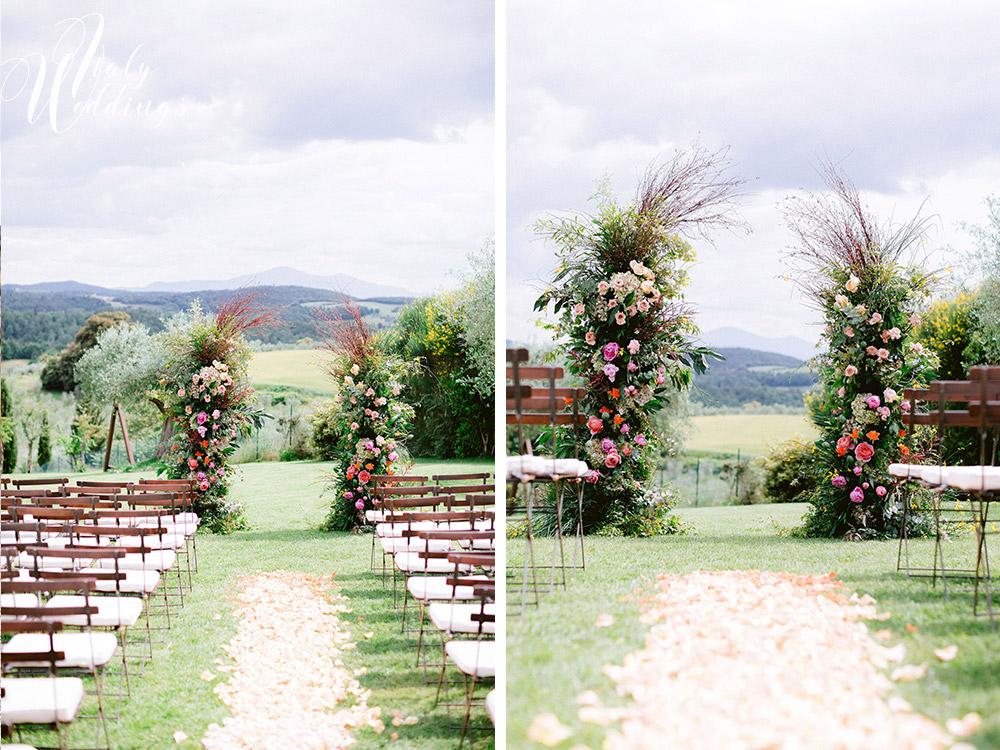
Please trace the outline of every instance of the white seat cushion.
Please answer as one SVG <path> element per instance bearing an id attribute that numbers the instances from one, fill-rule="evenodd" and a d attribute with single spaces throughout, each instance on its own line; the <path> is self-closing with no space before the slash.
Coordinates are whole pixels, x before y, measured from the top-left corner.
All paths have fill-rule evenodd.
<path id="1" fill-rule="evenodd" d="M 182 534 L 151 534 L 143 537 L 133 536 L 120 537 L 118 541 L 118 546 L 127 547 L 139 547 L 144 546 L 151 549 L 160 549 L 175 550 L 184 546 L 186 542 L 186 537 Z"/>
<path id="2" fill-rule="evenodd" d="M 72 722 L 76 716 L 84 698 L 84 689 L 82 680 L 74 677 L 62 677 L 58 678 L 3 678 L 0 682 L 4 691 L 0 713 L 3 725 L 10 726 L 21 724 L 47 724 L 57 722 Z"/>
<path id="3" fill-rule="evenodd" d="M 949 486 L 971 492 L 1000 491 L 1000 467 L 990 466 L 951 466 L 944 469 L 944 475 L 945 481 Z"/>
<path id="4" fill-rule="evenodd" d="M 410 523 L 380 523 L 376 525 L 376 535 L 383 538 L 390 537 L 399 537 L 408 529 L 415 531 L 424 530 L 432 530 L 438 527 L 433 521 L 417 521 Z"/>
<path id="5" fill-rule="evenodd" d="M 38 598 L 35 594 L 29 593 L 16 593 L 12 594 L 6 593 L 0 595 L 0 610 L 4 610 L 13 607 L 36 607 L 40 606 Z"/>
<path id="6" fill-rule="evenodd" d="M 89 605 L 98 607 L 98 612 L 90 616 L 90 624 L 95 627 L 130 627 L 137 622 L 143 610 L 143 601 L 137 597 L 90 596 Z M 79 607 L 84 605 L 86 596 L 58 594 L 50 598 L 45 607 Z M 67 625 L 84 627 L 88 624 L 86 614 L 46 618 L 62 622 Z"/>
<path id="7" fill-rule="evenodd" d="M 888 466 L 887 470 L 890 476 L 901 479 L 921 479 L 922 475 L 923 469 L 928 467 L 919 465 L 903 463 L 893 463 Z"/>
<path id="8" fill-rule="evenodd" d="M 161 577 L 160 573 L 154 570 L 138 570 L 118 569 L 126 578 L 117 581 L 108 579 L 96 579 L 95 586 L 97 591 L 108 593 L 117 592 L 135 594 L 151 594 L 159 584 Z M 81 573 L 86 575 L 88 569 L 82 569 Z M 103 572 L 107 572 L 105 568 L 98 569 Z"/>
<path id="9" fill-rule="evenodd" d="M 172 550 L 154 550 L 144 555 L 139 553 L 129 553 L 117 560 L 119 570 L 150 570 L 163 572 L 172 568 L 176 560 L 176 553 Z M 115 559 L 102 559 L 97 562 L 97 567 L 108 569 L 115 569 Z"/>
<path id="10" fill-rule="evenodd" d="M 65 652 L 65 658 L 57 661 L 57 666 L 79 668 L 103 667 L 111 661 L 118 647 L 118 639 L 114 634 L 102 632 L 58 633 L 53 635 L 55 651 Z M 50 646 L 49 636 L 44 633 L 18 633 L 3 648 L 3 654 L 20 653 L 47 652 Z M 16 662 L 16 666 L 47 666 L 50 662 L 44 661 L 36 662 Z"/>
<path id="11" fill-rule="evenodd" d="M 496 722 L 496 689 L 490 690 L 485 699 L 485 705 L 489 716 L 494 725 Z"/>
<path id="12" fill-rule="evenodd" d="M 451 550 L 452 546 L 450 540 L 441 540 L 435 539 L 429 540 L 425 540 L 418 537 L 388 537 L 380 540 L 382 548 L 385 553 L 395 553 L 405 551 L 444 551 Z"/>
<path id="13" fill-rule="evenodd" d="M 480 633 L 480 623 L 472 619 L 472 615 L 484 610 L 486 614 L 495 615 L 495 605 L 489 602 L 483 607 L 478 603 L 432 602 L 428 607 L 428 614 L 433 625 L 440 631 L 447 633 Z M 496 631 L 495 622 L 482 622 L 482 633 L 493 635 Z"/>
<path id="14" fill-rule="evenodd" d="M 583 461 L 577 459 L 527 455 L 520 456 L 508 456 L 506 470 L 508 480 L 515 479 L 526 481 L 536 477 L 545 477 L 554 479 L 586 476 L 590 471 L 590 467 Z"/>
<path id="15" fill-rule="evenodd" d="M 447 574 L 456 570 L 456 565 L 445 558 L 422 558 L 415 552 L 397 552 L 394 557 L 396 566 L 402 571 L 411 573 L 422 572 Z M 464 565 L 458 566 L 458 571 L 472 571 L 472 566 Z"/>
<path id="16" fill-rule="evenodd" d="M 448 585 L 446 576 L 437 575 L 431 576 L 417 575 L 408 577 L 407 586 L 408 590 L 414 598 L 423 601 L 442 601 L 475 599 L 475 593 L 472 586 L 459 586 L 455 587 Z M 487 581 L 492 580 L 483 575 L 469 576 L 477 580 Z"/>
<path id="17" fill-rule="evenodd" d="M 447 656 L 453 661 L 458 669 L 465 674 L 482 678 L 495 677 L 496 671 L 496 660 L 495 641 L 452 640 L 446 643 L 445 647 Z"/>

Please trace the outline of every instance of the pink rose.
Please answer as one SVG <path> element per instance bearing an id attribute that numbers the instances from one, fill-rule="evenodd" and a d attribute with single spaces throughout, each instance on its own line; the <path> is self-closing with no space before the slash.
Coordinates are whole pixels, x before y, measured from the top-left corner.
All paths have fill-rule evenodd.
<path id="1" fill-rule="evenodd" d="M 592 331 L 588 331 L 584 337 L 586 343 L 592 346 L 596 344 L 596 334 Z"/>
<path id="2" fill-rule="evenodd" d="M 608 379 L 613 383 L 616 375 L 619 370 L 619 368 L 614 365 L 609 363 L 603 367 L 603 372 Z"/>
<path id="3" fill-rule="evenodd" d="M 882 322 L 883 318 L 880 313 L 873 313 L 868 322 L 871 325 L 876 325 Z"/>
<path id="4" fill-rule="evenodd" d="M 839 397 L 842 398 L 845 396 L 845 392 L 846 392 L 844 387 L 840 387 L 837 392 Z"/>
<path id="5" fill-rule="evenodd" d="M 894 389 L 890 388 L 886 388 L 883 393 L 883 398 L 886 403 L 890 403 L 894 401 L 898 398 L 898 394 Z"/>
<path id="6" fill-rule="evenodd" d="M 389 461 L 395 461 L 399 458 L 397 453 L 393 451 L 393 452 L 389 453 L 388 457 L 387 457 Z"/>
<path id="7" fill-rule="evenodd" d="M 880 497 L 884 497 L 887 493 L 887 489 L 883 486 L 880 485 L 876 487 L 876 494 Z"/>
<path id="8" fill-rule="evenodd" d="M 206 479 L 199 484 L 200 491 L 206 491 L 210 488 L 210 484 Z"/>
<path id="9" fill-rule="evenodd" d="M 879 361 L 889 358 L 890 352 L 886 349 L 882 348 L 877 351 L 877 356 Z"/>
<path id="10" fill-rule="evenodd" d="M 356 509 L 361 510 L 365 509 L 364 508 L 364 500 L 360 499 L 356 501 L 354 505 L 355 505 Z"/>
<path id="11" fill-rule="evenodd" d="M 638 369 L 638 365 L 634 362 L 630 361 L 627 366 L 627 370 L 630 372 L 634 372 Z"/>
<path id="12" fill-rule="evenodd" d="M 874 455 L 875 452 L 873 446 L 867 442 L 862 442 L 856 446 L 854 450 L 856 458 L 863 463 L 868 463 Z"/>
<path id="13" fill-rule="evenodd" d="M 184 388 L 182 388 L 177 391 L 177 396 L 181 398 L 185 397 L 186 393 Z"/>
<path id="14" fill-rule="evenodd" d="M 366 470 L 361 470 L 358 474 L 358 480 L 361 485 L 366 484 L 370 479 L 370 473 Z"/>
<path id="15" fill-rule="evenodd" d="M 609 362 L 615 359 L 618 355 L 620 351 L 620 348 L 618 344 L 614 342 L 608 342 L 603 348 L 602 352 L 605 360 Z"/>
<path id="16" fill-rule="evenodd" d="M 641 312 L 645 313 L 649 310 L 650 306 L 649 302 L 645 298 L 640 300 L 637 304 L 637 309 Z"/>
<path id="17" fill-rule="evenodd" d="M 862 485 L 863 489 L 869 489 L 870 486 L 868 482 L 864 482 Z"/>
<path id="18" fill-rule="evenodd" d="M 629 425 L 627 423 L 623 423 L 621 426 L 620 431 L 623 435 L 629 433 L 630 429 Z"/>
<path id="19" fill-rule="evenodd" d="M 351 491 L 345 491 L 344 493 L 344 497 L 349 500 L 353 499 L 354 495 L 355 494 Z"/>
<path id="20" fill-rule="evenodd" d="M 832 478 L 831 481 L 834 486 L 841 487 L 845 486 L 847 482 L 846 478 L 842 476 L 838 475 Z"/>
<path id="21" fill-rule="evenodd" d="M 848 326 L 844 331 L 845 335 L 849 338 L 855 336 L 854 331 L 852 327 Z"/>
<path id="22" fill-rule="evenodd" d="M 858 370 L 856 366 L 852 365 L 848 365 L 845 369 L 844 373 L 847 378 L 852 377 L 857 374 Z"/>
<path id="23" fill-rule="evenodd" d="M 215 409 L 212 413 L 212 417 L 214 420 L 218 420 L 221 414 L 219 410 Z"/>
<path id="24" fill-rule="evenodd" d="M 618 305 L 618 301 L 617 298 L 613 298 L 607 301 L 607 309 L 612 309 Z"/>
<path id="25" fill-rule="evenodd" d="M 911 407 L 911 405 L 909 401 L 905 400 L 901 402 L 900 407 L 902 411 L 906 412 L 910 411 Z"/>
<path id="26" fill-rule="evenodd" d="M 601 443 L 601 447 L 604 453 L 608 453 L 615 452 L 616 448 L 614 442 L 609 438 L 604 438 Z"/>
<path id="27" fill-rule="evenodd" d="M 599 295 L 603 296 L 610 289 L 610 285 L 604 281 L 600 281 L 598 284 L 598 291 Z"/>
<path id="28" fill-rule="evenodd" d="M 585 305 L 582 303 L 577 303 L 572 307 L 572 312 L 574 316 L 579 316 L 585 314 Z"/>
<path id="29" fill-rule="evenodd" d="M 589 430 L 592 435 L 596 435 L 603 430 L 603 421 L 599 418 L 595 416 L 590 416 L 587 422 L 587 425 Z"/>
<path id="30" fill-rule="evenodd" d="M 855 503 L 861 503 L 864 498 L 864 494 L 863 490 L 859 487 L 855 487 L 850 494 L 850 500 Z"/>
<path id="31" fill-rule="evenodd" d="M 626 322 L 626 317 L 625 313 L 620 312 L 615 314 L 615 320 L 618 325 L 624 325 Z"/>
<path id="32" fill-rule="evenodd" d="M 855 466 L 852 470 L 854 474 L 860 476 L 863 470 L 861 466 Z"/>
<path id="33" fill-rule="evenodd" d="M 866 349 L 866 353 L 871 356 L 876 356 L 878 351 L 876 347 L 872 345 L 869 345 Z"/>
<path id="34" fill-rule="evenodd" d="M 640 433 L 635 436 L 634 441 L 637 445 L 646 447 L 647 443 L 644 434 Z"/>
<path id="35" fill-rule="evenodd" d="M 373 441 L 369 440 L 364 443 L 365 450 L 371 451 L 374 449 L 374 445 Z"/>
<path id="36" fill-rule="evenodd" d="M 874 409 L 878 408 L 881 402 L 878 396 L 874 395 L 870 395 L 870 396 L 866 398 L 866 403 L 870 409 Z"/>
<path id="37" fill-rule="evenodd" d="M 612 469 L 616 467 L 620 464 L 621 460 L 621 456 L 616 452 L 610 452 L 605 458 L 605 466 Z"/>
<path id="38" fill-rule="evenodd" d="M 585 475 L 585 480 L 589 483 L 597 483 L 600 477 L 600 472 L 596 470 L 592 470 Z"/>
<path id="39" fill-rule="evenodd" d="M 199 426 L 198 428 L 197 426 L 197 431 L 200 437 L 205 437 L 206 431 L 207 433 L 207 428 L 203 426 Z"/>
<path id="40" fill-rule="evenodd" d="M 197 468 L 198 464 L 198 461 L 194 458 L 190 458 L 187 462 L 189 468 L 193 470 Z"/>

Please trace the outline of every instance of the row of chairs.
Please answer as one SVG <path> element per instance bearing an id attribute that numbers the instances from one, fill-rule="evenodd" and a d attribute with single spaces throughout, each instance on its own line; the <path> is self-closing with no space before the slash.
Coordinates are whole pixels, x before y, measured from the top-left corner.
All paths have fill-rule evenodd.
<path id="1" fill-rule="evenodd" d="M 579 404 L 584 395 L 584 388 L 557 386 L 565 374 L 562 367 L 528 366 L 529 351 L 520 349 L 507 349 L 506 424 L 516 429 L 517 454 L 507 458 L 507 522 L 513 536 L 524 536 L 526 543 L 524 557 L 520 565 L 508 565 L 508 613 L 523 615 L 528 605 L 538 605 L 539 595 L 567 585 L 567 571 L 586 568 L 583 538 L 583 482 L 592 470 L 578 455 L 580 425 L 587 422 L 587 415 L 580 411 Z M 547 429 L 554 443 L 560 429 L 571 428 L 573 456 L 556 457 L 555 445 L 548 456 L 534 455 L 532 427 Z M 546 521 L 546 534 L 552 537 L 551 557 L 547 563 L 536 558 L 536 526 L 540 520 Z M 564 529 L 567 503 L 575 503 L 576 508 L 570 529 Z M 572 556 L 567 553 L 565 543 L 567 535 L 572 538 Z"/>
<path id="2" fill-rule="evenodd" d="M 109 698 L 116 698 L 116 718 L 131 690 L 131 682 L 153 656 L 154 633 L 165 633 L 191 587 L 197 567 L 196 533 L 200 520 L 193 510 L 194 486 L 186 480 L 82 481 L 71 485 L 67 478 L 16 480 L 5 479 L 0 490 L 3 567 L 0 576 L 2 603 L 2 725 L 5 738 L 27 726 L 42 725 L 55 730 L 60 748 L 66 747 L 66 726 L 79 718 L 95 718 L 94 747 L 109 747 Z M 112 692 L 108 677 L 119 678 Z"/>
<path id="3" fill-rule="evenodd" d="M 437 475 L 375 475 L 375 508 L 366 512 L 366 519 L 372 526 L 372 571 L 387 588 L 391 580 L 394 606 L 400 611 L 401 631 L 416 650 L 416 668 L 423 670 L 426 685 L 437 681 L 435 706 L 462 709 L 460 748 L 472 730 L 471 716 L 478 684 L 494 679 L 496 670 L 495 631 L 495 488 L 488 473 Z M 462 700 L 451 701 L 448 687 L 457 682 L 462 684 Z M 492 722 L 494 694 L 491 690 L 483 700 Z M 440 645 L 436 649 L 431 642 L 435 632 Z M 454 681 L 448 673 L 454 670 L 461 676 Z"/>
<path id="4" fill-rule="evenodd" d="M 992 507 L 1000 497 L 1000 467 L 996 466 L 997 450 L 1000 445 L 1000 367 L 972 367 L 966 381 L 935 381 L 922 388 L 903 389 L 902 398 L 912 405 L 903 418 L 907 428 L 907 457 L 915 456 L 914 437 L 918 429 L 932 429 L 939 446 L 948 429 L 973 428 L 979 443 L 979 464 L 956 466 L 937 462 L 926 464 L 909 461 L 890 465 L 889 472 L 899 486 L 902 509 L 902 527 L 896 569 L 906 572 L 908 577 L 930 577 L 936 586 L 939 577 L 946 597 L 949 579 L 971 579 L 973 583 L 973 614 L 988 617 L 993 628 L 1000 608 L 995 606 L 990 574 L 988 538 L 995 533 L 996 519 L 989 518 Z M 934 558 L 930 566 L 912 565 L 906 524 L 913 511 L 929 512 L 933 520 L 935 536 Z M 951 567 L 945 562 L 947 542 L 960 527 L 972 527 L 976 547 L 965 566 Z M 919 504 L 919 497 L 927 498 L 924 505 Z"/>

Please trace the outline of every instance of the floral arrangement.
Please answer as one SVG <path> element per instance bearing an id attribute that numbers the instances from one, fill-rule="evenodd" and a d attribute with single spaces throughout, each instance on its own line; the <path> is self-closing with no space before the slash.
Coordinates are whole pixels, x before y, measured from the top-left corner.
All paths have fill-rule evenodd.
<path id="1" fill-rule="evenodd" d="M 386 339 L 373 337 L 365 327 L 357 308 L 348 303 L 346 315 L 325 319 L 326 336 L 323 346 L 332 356 L 325 369 L 337 384 L 338 392 L 335 401 L 339 409 L 335 419 L 339 441 L 333 455 L 340 464 L 332 482 L 335 496 L 324 526 L 328 530 L 349 530 L 364 525 L 364 511 L 374 507 L 373 476 L 400 473 L 409 460 L 405 445 L 414 415 L 414 408 L 402 399 L 403 381 L 412 368 L 410 363 L 390 354 L 390 342 Z"/>
<path id="2" fill-rule="evenodd" d="M 826 177 L 834 197 L 790 204 L 791 226 L 800 239 L 800 248 L 790 256 L 799 263 L 799 286 L 823 314 L 826 352 L 813 361 L 819 372 L 822 393 L 811 405 L 811 417 L 822 433 L 816 449 L 821 481 L 810 497 L 813 507 L 805 525 L 809 534 L 859 537 L 896 535 L 900 530 L 887 465 L 906 458 L 903 416 L 912 406 L 900 396 L 904 388 L 921 385 L 933 376 L 937 358 L 914 338 L 921 319 L 918 310 L 929 294 L 933 276 L 904 258 L 921 236 L 924 223 L 917 218 L 897 230 L 877 226 L 853 187 L 830 170 Z"/>
<path id="3" fill-rule="evenodd" d="M 256 296 L 251 293 L 225 303 L 214 316 L 204 313 L 196 303 L 186 312 L 169 321 L 164 336 L 167 361 L 158 385 L 165 412 L 174 423 L 176 431 L 172 447 L 163 458 L 159 472 L 172 479 L 190 479 L 196 482 L 195 510 L 202 518 L 202 525 L 216 532 L 226 532 L 243 527 L 242 508 L 228 498 L 230 479 L 235 470 L 228 460 L 242 438 L 249 436 L 259 426 L 265 415 L 256 406 L 255 391 L 249 383 L 248 368 L 252 354 L 244 339 L 245 330 L 274 324 L 271 311 L 253 312 Z"/>
<path id="4" fill-rule="evenodd" d="M 551 307 L 559 320 L 547 325 L 556 336 L 571 372 L 585 382 L 586 429 L 579 445 L 562 447 L 562 452 L 584 458 L 592 468 L 584 505 L 584 527 L 589 531 L 625 530 L 635 528 L 634 518 L 649 514 L 644 493 L 662 442 L 651 417 L 670 402 L 673 394 L 689 385 L 692 371 L 704 371 L 712 352 L 695 344 L 696 329 L 691 309 L 683 303 L 683 290 L 688 281 L 687 267 L 695 258 L 691 245 L 680 236 L 682 231 L 724 221 L 720 207 L 730 202 L 738 183 L 721 179 L 720 155 L 697 151 L 679 156 L 664 167 L 647 171 L 634 204 L 622 207 L 605 193 L 596 216 L 544 220 L 537 230 L 555 243 L 562 262 L 550 288 L 534 303 L 537 311 Z"/>

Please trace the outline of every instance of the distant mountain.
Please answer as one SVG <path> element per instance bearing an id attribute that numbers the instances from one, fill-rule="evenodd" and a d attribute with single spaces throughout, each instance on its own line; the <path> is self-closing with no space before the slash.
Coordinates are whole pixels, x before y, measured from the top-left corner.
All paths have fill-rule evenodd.
<path id="1" fill-rule="evenodd" d="M 692 399 L 708 406 L 738 407 L 753 402 L 763 405 L 779 405 L 802 407 L 804 392 L 815 385 L 816 377 L 805 368 L 801 359 L 777 353 L 743 348 L 718 347 L 717 352 L 726 358 L 720 361 L 713 360 L 707 373 L 695 376 Z"/>
<path id="2" fill-rule="evenodd" d="M 60 282 L 45 282 L 33 284 L 3 284 L 4 291 L 19 291 L 41 293 L 55 293 L 81 295 L 92 295 L 96 294 L 103 295 L 115 293 L 107 288 L 84 284 L 74 281 L 62 281 Z"/>
<path id="3" fill-rule="evenodd" d="M 812 357 L 818 353 L 814 345 L 805 339 L 792 336 L 777 338 L 771 338 L 757 335 L 735 327 L 724 327 L 703 333 L 701 338 L 709 346 L 715 348 L 741 348 L 782 354 L 803 361 Z"/>
<path id="4" fill-rule="evenodd" d="M 207 290 L 230 290 L 248 286 L 293 286 L 342 292 L 358 299 L 381 297 L 414 297 L 412 293 L 405 288 L 369 282 L 344 274 L 327 275 L 323 276 L 312 274 L 288 267 L 276 267 L 259 273 L 247 274 L 225 280 L 196 280 L 177 282 L 155 282 L 143 288 L 132 288 L 128 291 L 145 292 L 191 292 Z"/>

